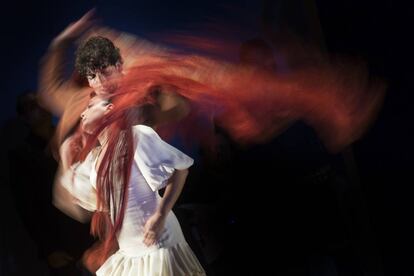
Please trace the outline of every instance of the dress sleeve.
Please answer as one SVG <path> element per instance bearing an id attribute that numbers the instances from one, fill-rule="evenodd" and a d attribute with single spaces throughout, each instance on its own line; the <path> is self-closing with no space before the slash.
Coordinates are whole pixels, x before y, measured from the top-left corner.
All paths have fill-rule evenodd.
<path id="1" fill-rule="evenodd" d="M 133 126 L 133 133 L 135 149 L 134 159 L 139 169 L 146 181 L 153 191 L 158 190 L 166 186 L 168 180 L 172 175 L 176 169 L 181 170 L 189 168 L 193 164 L 194 160 L 179 150 L 162 140 L 156 132 L 150 127 L 142 125 Z"/>
<path id="2" fill-rule="evenodd" d="M 61 177 L 61 184 L 74 198 L 74 203 L 87 210 L 92 212 L 97 210 L 97 196 L 95 187 L 91 184 L 90 177 L 92 166 L 91 161 L 87 158 L 84 162 L 80 163 L 79 162 L 72 165 Z"/>

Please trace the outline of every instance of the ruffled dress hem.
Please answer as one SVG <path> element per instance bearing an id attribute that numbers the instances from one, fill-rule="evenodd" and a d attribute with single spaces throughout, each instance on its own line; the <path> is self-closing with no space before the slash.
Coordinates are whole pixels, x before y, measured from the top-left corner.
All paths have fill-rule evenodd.
<path id="1" fill-rule="evenodd" d="M 189 246 L 185 241 L 168 248 L 160 248 L 149 253 L 139 256 L 135 256 L 127 254 L 120 249 L 114 254 L 100 267 L 96 273 L 97 276 L 114 276 L 118 275 L 149 276 L 205 276 L 206 274 L 204 270 Z"/>

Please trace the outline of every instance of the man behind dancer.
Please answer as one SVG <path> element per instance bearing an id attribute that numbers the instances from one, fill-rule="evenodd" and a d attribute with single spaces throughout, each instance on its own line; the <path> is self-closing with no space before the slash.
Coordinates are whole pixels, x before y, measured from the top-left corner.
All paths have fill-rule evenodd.
<path id="1" fill-rule="evenodd" d="M 110 39 L 100 36 L 91 37 L 77 49 L 75 64 L 79 74 L 72 78 L 65 79 L 64 74 L 65 54 L 69 47 L 73 43 L 92 26 L 93 12 L 90 11 L 77 21 L 71 24 L 53 40 L 44 58 L 40 69 L 39 90 L 39 96 L 40 104 L 56 116 L 60 117 L 53 142 L 56 157 L 57 150 L 64 140 L 79 121 L 80 115 L 86 108 L 90 99 L 95 96 L 106 97 L 115 92 L 124 75 L 123 61 L 120 51 Z M 150 125 L 154 126 L 163 122 L 181 117 L 186 113 L 188 109 L 182 97 L 176 97 L 174 93 L 161 93 L 154 93 L 156 105 L 153 107 Z M 88 86 L 83 85 L 82 78 L 87 78 Z M 164 86 L 162 90 L 170 89 Z"/>

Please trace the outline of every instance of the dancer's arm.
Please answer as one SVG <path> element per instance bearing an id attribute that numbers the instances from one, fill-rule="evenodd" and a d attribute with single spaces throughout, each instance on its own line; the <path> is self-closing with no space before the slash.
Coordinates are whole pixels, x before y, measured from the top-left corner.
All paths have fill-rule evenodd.
<path id="1" fill-rule="evenodd" d="M 59 209 L 66 214 L 74 219 L 84 223 L 89 221 L 92 213 L 89 211 L 76 204 L 77 199 L 65 188 L 62 182 L 66 173 L 71 170 L 72 159 L 76 151 L 80 150 L 74 146 L 73 137 L 72 135 L 63 143 L 60 149 L 60 158 L 61 156 L 60 165 L 56 177 L 53 190 L 53 204 Z"/>
<path id="2" fill-rule="evenodd" d="M 173 207 L 180 195 L 184 186 L 188 173 L 188 168 L 183 170 L 176 170 L 170 179 L 167 185 L 163 196 L 159 204 L 155 213 L 150 217 L 146 223 L 145 227 L 144 238 L 144 243 L 149 246 L 155 243 L 159 237 L 164 227 L 166 217 L 169 213 Z"/>
<path id="3" fill-rule="evenodd" d="M 86 223 L 91 220 L 92 213 L 76 204 L 75 201 L 76 199 L 65 189 L 61 183 L 57 180 L 55 183 L 53 191 L 53 204 L 60 210 L 67 215 L 76 220 L 82 223 Z M 58 179 L 62 175 L 57 175 Z"/>
<path id="4" fill-rule="evenodd" d="M 170 212 L 181 193 L 188 175 L 188 168 L 183 170 L 176 170 L 170 179 L 165 189 L 165 191 L 156 212 L 160 215 L 165 217 Z"/>

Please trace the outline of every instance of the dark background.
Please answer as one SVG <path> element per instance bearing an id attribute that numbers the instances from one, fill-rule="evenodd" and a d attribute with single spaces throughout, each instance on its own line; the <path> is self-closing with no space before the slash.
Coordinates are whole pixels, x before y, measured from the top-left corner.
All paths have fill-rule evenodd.
<path id="1" fill-rule="evenodd" d="M 246 183 L 239 182 L 240 186 L 234 186 L 236 200 L 229 200 L 229 204 L 239 204 L 245 206 L 225 209 L 223 232 L 229 233 L 221 243 L 226 253 L 218 265 L 218 275 L 414 275 L 412 264 L 414 238 L 411 220 L 413 208 L 412 197 L 413 132 L 412 81 L 412 7 L 404 1 L 320 1 L 315 1 L 325 47 L 329 52 L 360 57 L 367 61 L 372 72 L 388 82 L 388 90 L 384 105 L 376 122 L 367 134 L 353 145 L 354 162 L 356 166 L 359 180 L 353 183 L 351 198 L 355 198 L 352 212 L 354 234 L 345 234 L 336 240 L 351 240 L 344 245 L 321 247 L 316 250 L 303 250 L 306 246 L 296 245 L 287 253 L 288 245 L 279 246 L 280 232 L 269 224 L 277 223 L 281 213 L 288 217 L 297 214 L 282 204 L 270 204 L 279 197 L 271 197 L 274 186 L 259 185 L 261 192 L 268 195 L 262 199 L 248 197 L 253 195 L 239 190 L 253 189 Z M 15 115 L 16 96 L 28 89 L 36 90 L 39 61 L 53 37 L 92 7 L 97 7 L 97 14 L 104 24 L 119 30 L 145 37 L 152 37 L 169 31 L 193 29 L 207 21 L 224 22 L 246 27 L 235 35 L 240 41 L 263 35 L 259 23 L 265 13 L 266 19 L 276 23 L 284 21 L 299 33 L 306 31 L 303 8 L 283 1 L 161 1 L 40 1 L 3 2 L 1 12 L 1 77 L 2 106 L 0 110 L 2 126 Z M 14 208 L 7 184 L 2 181 L 2 234 L 0 275 L 18 275 L 24 266 L 35 275 L 42 275 L 45 265 L 36 259 L 35 246 L 27 235 Z M 263 199 L 268 202 L 265 212 L 258 207 Z M 313 238 L 309 235 L 304 238 L 296 238 L 297 244 Z M 297 209 L 306 208 L 306 204 L 297 203 Z M 307 228 L 303 223 L 296 226 Z M 337 220 L 327 215 L 326 219 Z M 246 228 L 247 219 L 251 223 Z M 316 220 L 308 224 L 318 224 Z M 260 274 L 263 269 L 268 274 Z M 290 220 L 279 219 L 285 223 Z M 293 235 L 287 239 L 295 240 Z M 231 241 L 230 237 L 238 237 Z"/>

